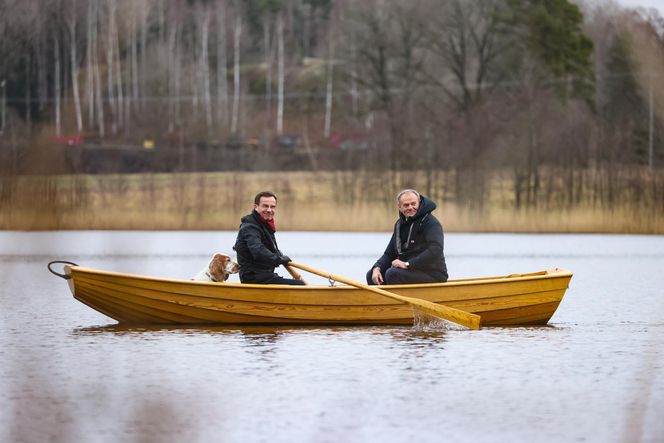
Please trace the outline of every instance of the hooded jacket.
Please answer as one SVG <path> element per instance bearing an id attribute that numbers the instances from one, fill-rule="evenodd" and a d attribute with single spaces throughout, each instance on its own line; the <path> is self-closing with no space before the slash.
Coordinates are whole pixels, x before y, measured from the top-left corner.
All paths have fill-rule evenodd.
<path id="1" fill-rule="evenodd" d="M 395 224 L 393 233 L 384 253 L 372 267 L 380 267 L 383 271 L 391 267 L 392 261 L 397 258 L 409 264 L 409 269 L 422 271 L 433 276 L 441 281 L 447 281 L 448 275 L 444 255 L 444 237 L 442 225 L 432 213 L 436 208 L 436 204 L 426 197 L 421 196 L 417 213 L 412 217 L 407 219 L 404 215 L 399 212 L 399 217 Z"/>
<path id="2" fill-rule="evenodd" d="M 260 216 L 255 210 L 251 213 L 241 218 L 241 223 L 235 245 L 233 248 L 236 252 L 237 256 L 237 260 L 240 267 L 239 275 L 241 281 L 247 280 L 256 281 L 256 277 L 266 277 L 274 275 L 274 269 L 281 264 L 283 254 L 279 251 L 275 236 L 260 220 Z"/>

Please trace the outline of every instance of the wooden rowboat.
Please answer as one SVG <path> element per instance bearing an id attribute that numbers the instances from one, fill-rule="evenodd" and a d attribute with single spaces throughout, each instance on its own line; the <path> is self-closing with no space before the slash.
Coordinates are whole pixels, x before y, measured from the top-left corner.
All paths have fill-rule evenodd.
<path id="1" fill-rule="evenodd" d="M 57 274 L 67 278 L 74 298 L 121 323 L 162 324 L 413 324 L 414 315 L 411 305 L 350 286 L 313 286 L 264 285 L 206 282 L 160 278 L 97 270 L 71 264 L 64 266 L 65 274 Z M 573 274 L 565 269 L 557 268 L 539 272 L 496 277 L 456 280 L 440 284 L 426 284 L 381 286 L 386 290 L 404 296 L 423 299 L 480 315 L 482 326 L 545 325 L 559 306 Z"/>

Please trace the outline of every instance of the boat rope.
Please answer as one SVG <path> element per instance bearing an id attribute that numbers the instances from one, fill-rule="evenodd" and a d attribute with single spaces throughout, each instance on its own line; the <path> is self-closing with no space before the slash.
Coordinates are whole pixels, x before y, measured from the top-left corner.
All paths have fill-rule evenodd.
<path id="1" fill-rule="evenodd" d="M 57 272 L 53 270 L 51 266 L 55 264 L 67 264 L 75 266 L 79 266 L 78 264 L 68 261 L 63 261 L 55 260 L 57 261 L 52 261 L 48 263 L 47 267 L 49 271 L 53 274 L 66 280 L 71 279 L 71 275 L 62 274 Z"/>

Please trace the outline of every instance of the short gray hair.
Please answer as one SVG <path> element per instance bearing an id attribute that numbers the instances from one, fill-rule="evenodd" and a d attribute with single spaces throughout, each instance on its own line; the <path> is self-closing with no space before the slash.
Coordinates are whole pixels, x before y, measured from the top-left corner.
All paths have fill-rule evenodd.
<path id="1" fill-rule="evenodd" d="M 402 196 L 406 193 L 414 193 L 419 201 L 421 197 L 420 195 L 416 190 L 412 189 L 404 189 L 398 193 L 396 198 L 398 205 L 400 202 L 400 200 Z"/>

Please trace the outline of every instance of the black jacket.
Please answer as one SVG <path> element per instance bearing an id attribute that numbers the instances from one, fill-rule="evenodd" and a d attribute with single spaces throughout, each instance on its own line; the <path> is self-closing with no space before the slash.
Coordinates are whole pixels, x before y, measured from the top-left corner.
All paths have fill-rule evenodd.
<path id="1" fill-rule="evenodd" d="M 279 251 L 275 236 L 260 220 L 260 215 L 254 210 L 252 213 L 242 217 L 237 239 L 233 249 L 236 251 L 238 263 L 240 267 L 239 273 L 241 281 L 257 281 L 264 277 L 273 276 L 275 268 L 281 264 L 283 254 Z"/>
<path id="2" fill-rule="evenodd" d="M 417 213 L 408 220 L 401 212 L 395 224 L 394 231 L 384 253 L 372 267 L 378 266 L 383 270 L 388 269 L 394 259 L 398 258 L 409 263 L 409 269 L 422 271 L 435 277 L 441 281 L 447 281 L 448 275 L 444 255 L 444 237 L 442 225 L 431 212 L 436 209 L 436 203 L 422 195 Z"/>

